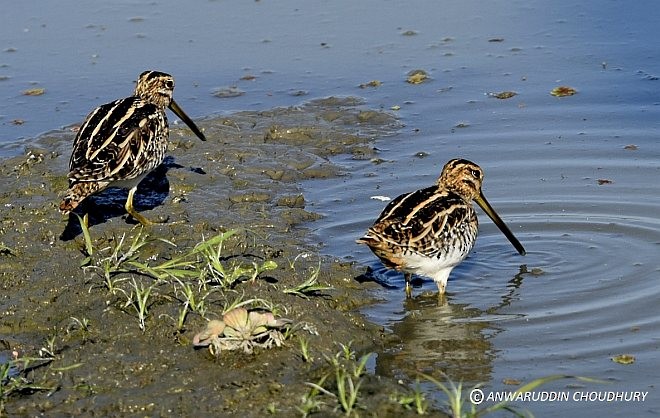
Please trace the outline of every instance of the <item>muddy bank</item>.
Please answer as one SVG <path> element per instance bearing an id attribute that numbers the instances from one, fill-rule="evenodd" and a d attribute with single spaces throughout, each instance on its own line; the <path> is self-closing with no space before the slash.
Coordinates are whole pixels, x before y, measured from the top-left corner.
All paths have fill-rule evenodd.
<path id="1" fill-rule="evenodd" d="M 238 114 L 198 122 L 210 140 L 203 144 L 187 131 L 173 126 L 168 160 L 137 191 L 136 206 L 146 217 L 165 219 L 169 222 L 144 229 L 127 218 L 123 210 L 126 191 L 108 191 L 87 202 L 82 209 L 89 214 L 89 238 L 86 242 L 77 216 L 64 217 L 57 212 L 58 198 L 66 187 L 66 173 L 73 132 L 57 132 L 44 136 L 22 156 L 2 162 L 1 171 L 0 335 L 3 351 L 15 356 L 51 358 L 48 363 L 21 374 L 27 380 L 4 398 L 4 413 L 11 415 L 169 416 L 220 415 L 262 416 L 268 413 L 285 416 L 307 413 L 344 414 L 340 403 L 330 395 L 315 393 L 306 382 L 316 383 L 337 394 L 337 358 L 347 370 L 353 370 L 364 353 L 377 352 L 383 337 L 380 328 L 366 322 L 356 309 L 369 302 L 368 289 L 375 285 L 356 281 L 361 272 L 352 265 L 320 258 L 303 225 L 320 216 L 305 209 L 305 196 L 298 183 L 309 178 L 333 178 L 342 172 L 327 157 L 338 154 L 353 154 L 355 158 L 372 158 L 371 139 L 397 130 L 397 121 L 386 113 L 364 109 L 357 98 L 329 99 L 314 101 L 302 107 Z M 266 310 L 295 324 L 280 348 L 255 348 L 253 355 L 237 350 L 212 354 L 205 348 L 194 349 L 191 340 L 212 320 L 241 302 L 247 309 Z M 359 415 L 397 416 L 413 413 L 398 402 L 410 390 L 395 381 L 359 372 L 361 384 L 355 410 Z M 236 233 L 223 241 L 219 262 L 227 270 L 216 281 L 207 279 L 209 269 L 198 254 L 189 255 L 195 246 L 230 230 Z M 161 276 L 149 269 L 180 257 L 186 258 L 183 277 L 166 270 Z M 321 290 L 300 285 L 311 278 Z"/>

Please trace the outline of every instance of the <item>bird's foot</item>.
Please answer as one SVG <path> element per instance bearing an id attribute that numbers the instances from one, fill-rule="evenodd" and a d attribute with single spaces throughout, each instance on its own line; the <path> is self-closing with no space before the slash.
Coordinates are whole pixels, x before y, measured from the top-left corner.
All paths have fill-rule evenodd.
<path id="1" fill-rule="evenodd" d="M 412 286 L 409 281 L 406 281 L 405 290 L 406 296 L 408 299 L 412 298 Z"/>
<path id="2" fill-rule="evenodd" d="M 164 218 L 162 218 L 162 217 L 157 220 L 152 220 L 148 219 L 142 215 L 135 211 L 131 211 L 133 212 L 129 212 L 129 215 L 135 219 L 137 221 L 144 226 L 150 226 L 156 224 L 160 224 L 167 223 L 169 220 L 169 216 Z"/>

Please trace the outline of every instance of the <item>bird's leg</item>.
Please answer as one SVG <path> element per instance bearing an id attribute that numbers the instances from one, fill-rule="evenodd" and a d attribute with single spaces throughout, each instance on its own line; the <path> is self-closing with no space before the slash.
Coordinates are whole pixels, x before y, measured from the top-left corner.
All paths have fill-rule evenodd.
<path id="1" fill-rule="evenodd" d="M 436 283 L 438 287 L 438 291 L 439 295 L 444 295 L 446 290 L 446 282 L 439 281 Z"/>
<path id="2" fill-rule="evenodd" d="M 126 211 L 136 220 L 141 224 L 145 226 L 149 226 L 155 223 L 162 223 L 167 222 L 167 220 L 161 221 L 152 221 L 146 218 L 142 215 L 137 212 L 133 206 L 133 198 L 135 193 L 137 189 L 137 185 L 129 190 L 128 197 L 125 206 Z"/>
<path id="3" fill-rule="evenodd" d="M 448 268 L 442 269 L 436 272 L 432 277 L 436 284 L 437 285 L 439 294 L 442 295 L 445 293 L 448 279 L 450 273 L 454 266 Z"/>
<path id="4" fill-rule="evenodd" d="M 438 292 L 440 295 L 444 295 L 447 288 L 447 280 L 449 280 L 449 274 L 454 267 L 452 266 L 436 271 L 431 277 L 437 286 L 438 284 Z"/>
<path id="5" fill-rule="evenodd" d="M 412 275 L 413 274 L 405 272 L 407 273 L 404 273 L 405 283 L 405 291 L 407 299 L 412 297 L 412 287 L 411 283 Z"/>

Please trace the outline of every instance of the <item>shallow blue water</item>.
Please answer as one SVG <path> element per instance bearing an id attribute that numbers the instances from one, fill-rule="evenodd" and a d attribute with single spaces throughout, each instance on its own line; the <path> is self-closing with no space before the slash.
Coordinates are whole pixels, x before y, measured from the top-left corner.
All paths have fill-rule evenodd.
<path id="1" fill-rule="evenodd" d="M 597 416 L 657 414 L 660 410 L 659 375 L 660 358 L 659 251 L 660 157 L 660 50 L 657 6 L 652 2 L 431 1 L 245 2 L 210 1 L 184 7 L 172 2 L 76 2 L 65 0 L 49 7 L 35 1 L 14 3 L 0 25 L 0 78 L 0 142 L 0 157 L 17 153 L 39 133 L 80 122 L 93 106 L 131 93 L 136 75 L 148 67 L 170 72 L 177 77 L 176 99 L 192 117 L 293 105 L 309 99 L 331 95 L 363 96 L 370 108 L 394 109 L 404 126 L 396 136 L 375 139 L 383 164 L 337 157 L 346 174 L 337 181 L 305 184 L 310 208 L 326 216 L 312 225 L 325 252 L 373 268 L 385 286 L 376 294 L 384 301 L 365 313 L 397 336 L 374 365 L 377 372 L 413 381 L 418 369 L 438 377 L 440 372 L 467 383 L 486 382 L 486 390 L 509 390 L 503 379 L 527 381 L 557 373 L 587 376 L 610 381 L 607 385 L 581 383 L 589 390 L 650 391 L 644 403 L 561 402 L 521 404 L 539 416 Z M 386 204 L 370 197 L 396 195 L 432 184 L 446 160 L 458 156 L 472 159 L 485 169 L 484 194 L 528 250 L 528 255 L 520 258 L 492 223 L 482 215 L 480 236 L 472 255 L 451 274 L 446 301 L 425 295 L 436 287 L 426 280 L 411 301 L 403 299 L 402 276 L 386 272 L 368 250 L 353 243 Z M 404 82 L 407 71 L 424 68 L 432 81 L 414 86 Z M 548 93 L 559 84 L 577 88 L 576 96 L 559 99 Z M 212 96 L 215 89 L 231 86 L 244 91 L 242 96 L 223 99 Z M 611 356 L 624 353 L 635 355 L 636 363 L 626 366 L 611 362 Z M 22 90 L 43 86 L 47 93 L 36 97 L 23 96 Z M 567 380 L 548 385 L 546 389 L 577 390 Z M 497 100 L 486 93 L 516 91 L 512 99 Z M 374 79 L 383 82 L 379 88 L 357 87 Z M 424 388 L 437 397 L 439 392 L 429 385 Z"/>

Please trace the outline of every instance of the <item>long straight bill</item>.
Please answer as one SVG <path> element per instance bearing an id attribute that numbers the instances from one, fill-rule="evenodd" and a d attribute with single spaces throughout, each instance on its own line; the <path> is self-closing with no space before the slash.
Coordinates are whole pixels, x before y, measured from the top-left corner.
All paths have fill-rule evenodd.
<path id="1" fill-rule="evenodd" d="M 169 107 L 195 134 L 197 136 L 203 141 L 207 141 L 204 135 L 201 131 L 189 117 L 185 113 L 177 103 L 172 99 L 170 103 Z"/>
<path id="2" fill-rule="evenodd" d="M 525 255 L 526 251 L 522 245 L 490 205 L 481 192 L 480 195 L 475 198 L 476 202 L 493 221 L 512 244 L 520 255 Z"/>

